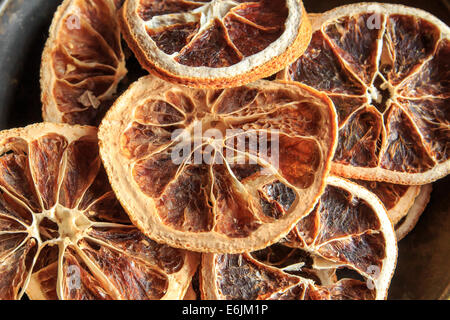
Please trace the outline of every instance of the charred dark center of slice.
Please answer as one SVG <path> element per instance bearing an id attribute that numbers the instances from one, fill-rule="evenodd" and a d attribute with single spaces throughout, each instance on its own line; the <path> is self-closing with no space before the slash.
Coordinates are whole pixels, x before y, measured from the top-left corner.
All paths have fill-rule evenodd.
<path id="1" fill-rule="evenodd" d="M 372 86 L 368 88 L 368 94 L 371 100 L 371 104 L 377 108 L 379 112 L 383 114 L 389 106 L 391 101 L 394 96 L 393 87 L 381 77 L 378 75 L 375 80 Z"/>

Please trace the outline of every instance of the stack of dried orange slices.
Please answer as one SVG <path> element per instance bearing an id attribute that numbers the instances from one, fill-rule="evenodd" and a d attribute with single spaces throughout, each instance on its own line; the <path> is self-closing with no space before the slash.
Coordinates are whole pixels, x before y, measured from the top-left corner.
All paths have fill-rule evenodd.
<path id="1" fill-rule="evenodd" d="M 26 293 L 30 299 L 264 299 L 276 300 L 361 299 L 385 299 L 396 264 L 397 241 L 411 231 L 429 201 L 432 182 L 450 173 L 450 67 L 450 28 L 427 12 L 398 5 L 355 4 L 308 17 L 301 0 L 65 0 L 55 15 L 43 56 L 41 72 L 43 118 L 50 122 L 0 132 L 0 299 L 18 299 Z M 153 73 L 135 82 L 119 96 L 118 88 L 127 71 L 121 34 L 143 68 Z M 277 73 L 276 81 L 260 80 Z"/>

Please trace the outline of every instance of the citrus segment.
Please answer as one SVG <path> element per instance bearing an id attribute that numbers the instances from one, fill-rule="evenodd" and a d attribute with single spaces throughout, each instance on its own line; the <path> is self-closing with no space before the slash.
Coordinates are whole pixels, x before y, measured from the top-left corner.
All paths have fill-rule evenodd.
<path id="1" fill-rule="evenodd" d="M 376 159 L 379 152 L 379 142 L 382 132 L 382 118 L 372 106 L 366 106 L 352 113 L 352 114 L 347 120 L 344 126 L 341 127 L 338 143 L 334 160 L 336 162 L 347 162 L 352 165 L 359 166 L 376 167 L 377 163 Z"/>
<path id="2" fill-rule="evenodd" d="M 26 292 L 31 299 L 174 299 L 183 298 L 197 264 L 195 254 L 161 245 L 146 237 L 133 226 L 110 188 L 106 174 L 102 169 L 98 151 L 97 130 L 92 127 L 57 125 L 48 123 L 0 132 L 0 160 L 3 174 L 0 183 L 0 299 L 18 299 Z"/>
<path id="3" fill-rule="evenodd" d="M 413 16 L 394 14 L 391 15 L 386 23 L 386 29 L 383 41 L 384 48 L 382 53 L 380 70 L 385 78 L 389 80 L 394 85 L 398 85 L 409 76 L 435 53 L 436 44 L 440 37 L 439 29 L 431 23 L 423 19 L 417 19 Z"/>
<path id="4" fill-rule="evenodd" d="M 310 45 L 301 57 L 289 67 L 288 72 L 291 79 L 301 82 L 328 93 L 344 94 L 349 95 L 362 95 L 364 92 L 364 87 L 352 73 L 345 68 L 334 53 L 332 47 L 326 39 L 325 35 L 319 32 L 314 32 Z"/>
<path id="5" fill-rule="evenodd" d="M 444 161 L 450 157 L 450 152 L 448 148 L 449 144 L 450 128 L 445 125 L 450 119 L 450 111 L 447 100 L 443 99 L 399 99 L 400 103 L 404 106 L 406 111 L 417 128 L 422 134 L 422 140 L 427 151 L 431 156 L 439 161 Z"/>
<path id="6" fill-rule="evenodd" d="M 288 288 L 299 282 L 299 280 L 284 274 L 275 268 L 268 268 L 256 261 L 247 254 L 242 254 L 238 255 L 222 255 L 218 256 L 216 264 L 217 272 L 221 275 L 222 279 L 220 289 L 226 299 L 233 300 L 240 300 L 244 299 L 253 300 L 263 297 L 275 291 L 280 291 Z"/>
<path id="7" fill-rule="evenodd" d="M 386 115 L 386 129 L 388 133 L 384 152 L 380 160 L 380 166 L 389 170 L 403 172 L 418 173 L 425 172 L 434 168 L 435 162 L 427 152 L 423 145 L 420 134 L 416 129 L 412 121 L 400 106 L 392 104 Z"/>
<path id="8" fill-rule="evenodd" d="M 114 298 L 103 289 L 101 284 L 95 277 L 76 252 L 74 248 L 69 247 L 66 250 L 62 267 L 62 275 L 65 280 L 58 289 L 60 288 L 64 297 L 71 300 L 110 300 Z M 74 283 L 71 282 L 71 278 L 76 274 L 73 270 L 78 270 L 75 272 L 79 273 L 80 280 L 77 280 L 75 284 L 78 289 L 74 290 Z M 53 276 L 57 275 L 58 270 L 56 269 Z M 33 296 L 32 292 L 29 296 Z"/>
<path id="9" fill-rule="evenodd" d="M 170 81 L 195 87 L 233 87 L 251 82 L 273 74 L 283 68 L 287 63 L 291 62 L 303 52 L 310 38 L 310 24 L 300 0 L 291 0 L 236 1 L 228 0 L 194 1 L 180 0 L 163 1 L 159 0 L 151 1 L 129 0 L 124 3 L 121 14 L 121 20 L 124 37 L 144 68 Z"/>
<path id="10" fill-rule="evenodd" d="M 150 237 L 176 247 L 186 247 L 196 251 L 217 252 L 241 252 L 249 248 L 259 248 L 277 240 L 292 227 L 294 223 L 310 209 L 322 190 L 330 156 L 334 149 L 335 115 L 330 100 L 305 86 L 275 82 L 262 81 L 242 87 L 222 90 L 208 90 L 180 87 L 153 77 L 146 77 L 134 84 L 117 102 L 102 123 L 100 131 L 102 156 L 112 185 L 133 221 Z"/>
<path id="11" fill-rule="evenodd" d="M 11 237 L 13 234 L 8 237 L 2 236 L 3 238 L 0 248 L 4 250 L 6 248 L 11 247 L 12 250 L 7 250 L 4 254 L 0 255 L 1 259 L 0 266 L 0 272 L 2 276 L 0 282 L 0 296 L 2 300 L 14 300 L 20 293 L 21 287 L 25 285 L 30 272 L 29 259 L 36 247 L 36 240 L 28 238 L 22 234 L 19 236 L 26 238 L 20 243 Z"/>
<path id="12" fill-rule="evenodd" d="M 41 73 L 41 79 L 43 110 L 44 120 L 54 122 L 63 122 L 73 124 L 97 124 L 111 104 L 119 82 L 126 75 L 125 58 L 121 48 L 120 29 L 117 19 L 117 10 L 121 4 L 117 1 L 105 0 L 82 1 L 78 0 L 65 0 L 55 14 L 47 43 L 42 56 Z"/>
<path id="13" fill-rule="evenodd" d="M 54 206 L 58 200 L 56 197 L 58 190 L 58 180 L 60 172 L 60 165 L 65 151 L 67 147 L 67 141 L 64 137 L 54 134 L 34 140 L 30 145 L 30 164 L 36 185 L 37 190 L 41 196 L 41 197 L 45 211 Z"/>
<path id="14" fill-rule="evenodd" d="M 350 178 L 381 181 L 405 185 L 430 183 L 448 174 L 450 167 L 448 159 L 449 141 L 448 101 L 450 94 L 448 83 L 449 44 L 450 28 L 435 17 L 423 11 L 405 6 L 373 3 L 362 3 L 340 7 L 314 17 L 312 40 L 304 55 L 279 74 L 281 78 L 305 83 L 329 95 L 335 104 L 339 118 L 339 142 L 332 169 L 335 174 Z"/>
<path id="15" fill-rule="evenodd" d="M 425 61 L 421 68 L 409 78 L 400 86 L 399 91 L 402 96 L 409 97 L 417 97 L 417 98 L 430 96 L 444 99 L 448 99 L 450 95 L 449 73 L 448 68 L 450 64 L 449 62 L 450 54 L 450 40 L 444 39 L 439 42 L 432 58 Z"/>

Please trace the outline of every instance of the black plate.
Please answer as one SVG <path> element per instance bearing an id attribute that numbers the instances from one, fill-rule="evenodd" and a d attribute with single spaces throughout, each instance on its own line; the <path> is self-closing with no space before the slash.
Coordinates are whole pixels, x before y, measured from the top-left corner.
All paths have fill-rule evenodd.
<path id="1" fill-rule="evenodd" d="M 62 0 L 0 0 L 0 129 L 7 129 L 42 121 L 40 98 L 39 75 L 41 53 L 46 39 L 53 14 Z M 399 255 L 398 266 L 390 290 L 390 299 L 434 299 L 450 297 L 450 209 L 450 176 L 435 183 L 431 201 L 414 231 L 399 243 Z M 399 3 L 424 9 L 435 15 L 448 24 L 450 20 L 450 8 L 448 0 L 406 0 L 402 1 L 383 1 L 390 3 Z M 309 12 L 322 12 L 337 6 L 358 1 L 329 0 L 325 1 L 311 0 L 304 0 L 306 8 Z"/>

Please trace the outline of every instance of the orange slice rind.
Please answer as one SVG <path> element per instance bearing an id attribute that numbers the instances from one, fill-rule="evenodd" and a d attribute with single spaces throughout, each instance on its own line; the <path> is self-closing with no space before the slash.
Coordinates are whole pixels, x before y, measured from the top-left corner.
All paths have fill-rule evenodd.
<path id="1" fill-rule="evenodd" d="M 330 176 L 327 187 L 314 210 L 300 221 L 287 237 L 277 244 L 262 250 L 243 254 L 204 254 L 202 259 L 201 290 L 203 299 L 295 300 L 350 299 L 386 299 L 389 286 L 396 265 L 397 251 L 395 234 L 384 207 L 378 198 L 366 189 L 347 180 Z"/>
<path id="2" fill-rule="evenodd" d="M 32 299 L 182 299 L 196 270 L 198 257 L 193 253 L 159 244 L 144 236 L 130 221 L 118 202 L 108 183 L 98 152 L 97 128 L 46 123 L 0 132 L 0 299 L 20 299 L 25 292 Z"/>

